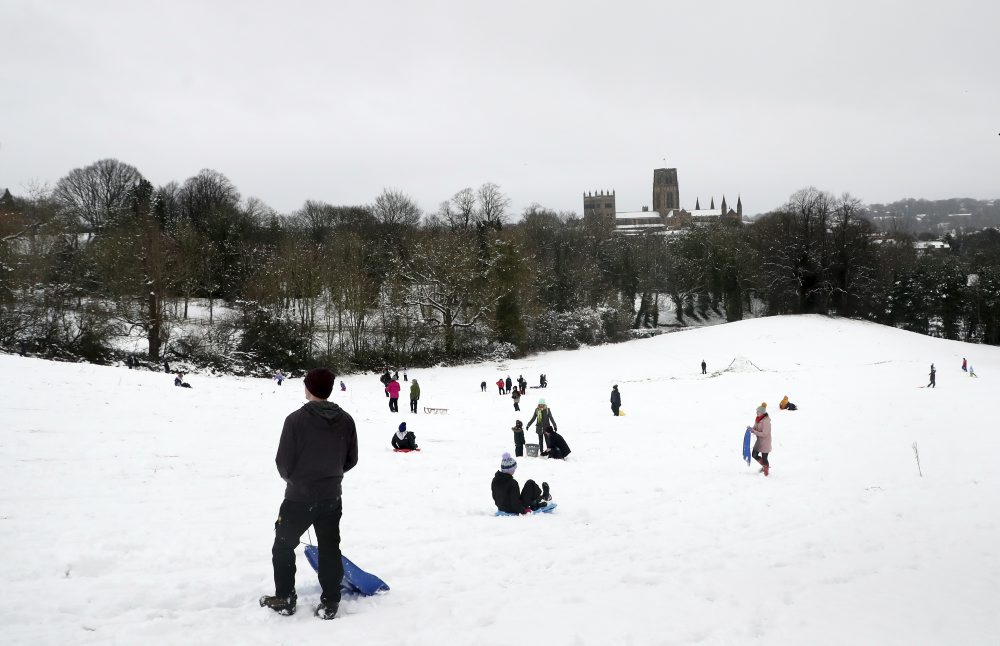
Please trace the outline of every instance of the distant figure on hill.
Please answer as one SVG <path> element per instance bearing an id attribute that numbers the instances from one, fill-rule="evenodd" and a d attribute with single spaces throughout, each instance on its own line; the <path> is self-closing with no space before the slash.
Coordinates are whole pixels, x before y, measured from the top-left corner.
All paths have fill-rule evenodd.
<path id="1" fill-rule="evenodd" d="M 789 401 L 787 395 L 785 395 L 779 404 L 779 408 L 782 410 L 786 410 L 793 411 L 797 410 L 797 406 Z"/>
<path id="2" fill-rule="evenodd" d="M 701 368 L 702 374 L 706 374 L 707 372 L 707 365 L 704 359 L 703 359 L 701 363 Z"/>
<path id="3" fill-rule="evenodd" d="M 340 382 L 340 388 L 341 392 L 345 392 L 347 389 L 345 382 L 342 379 Z"/>
<path id="4" fill-rule="evenodd" d="M 389 397 L 389 393 L 387 387 L 391 380 L 391 376 L 387 368 L 385 368 L 383 373 L 380 377 L 380 382 L 382 383 L 386 393 L 386 396 Z"/>
<path id="5" fill-rule="evenodd" d="M 503 379 L 499 379 L 496 383 L 498 390 L 499 394 L 502 395 L 504 394 L 504 383 Z"/>
<path id="6" fill-rule="evenodd" d="M 273 378 L 276 382 L 278 386 L 281 386 L 286 377 L 279 369 L 274 375 Z"/>
<path id="7" fill-rule="evenodd" d="M 519 403 L 521 396 L 520 389 L 514 388 L 511 396 L 513 401 L 514 410 L 520 412 Z"/>
<path id="8" fill-rule="evenodd" d="M 415 433 L 407 431 L 407 424 L 403 421 L 399 426 L 397 432 L 392 436 L 391 443 L 393 449 L 399 449 L 414 450 L 418 448 L 416 441 Z"/>
<path id="9" fill-rule="evenodd" d="M 171 372 L 169 364 L 167 361 L 164 361 L 164 369 L 166 373 L 170 373 Z"/>
<path id="10" fill-rule="evenodd" d="M 978 377 L 978 376 L 975 372 L 973 367 L 971 363 L 969 364 L 968 365 L 968 373 L 970 377 Z"/>
<path id="11" fill-rule="evenodd" d="M 768 456 L 772 449 L 771 434 L 771 426 L 770 419 L 766 410 L 766 403 L 762 403 L 756 410 L 756 418 L 751 430 L 756 439 L 752 449 L 752 457 L 762 465 L 762 470 L 765 476 L 769 475 L 769 465 Z"/>
<path id="12" fill-rule="evenodd" d="M 550 448 L 541 453 L 551 459 L 565 459 L 571 452 L 564 438 L 551 427 L 547 427 L 544 434 Z"/>
<path id="13" fill-rule="evenodd" d="M 611 407 L 614 416 L 619 416 L 619 412 L 621 405 L 621 396 L 617 384 L 613 386 L 610 397 Z"/>
<path id="14" fill-rule="evenodd" d="M 404 366 L 403 371 L 403 380 L 404 382 L 408 381 L 407 369 Z"/>
<path id="15" fill-rule="evenodd" d="M 539 387 L 542 388 L 546 388 L 547 386 L 547 378 L 545 374 L 541 374 L 539 380 L 540 384 Z"/>
<path id="16" fill-rule="evenodd" d="M 486 381 L 482 381 L 481 384 L 481 391 L 483 392 L 487 392 L 487 383 Z"/>
<path id="17" fill-rule="evenodd" d="M 519 375 L 517 382 L 522 395 L 526 394 L 527 383 L 523 376 Z"/>
<path id="18" fill-rule="evenodd" d="M 505 388 L 505 394 L 509 394 L 511 391 L 513 382 L 512 381 L 509 375 L 508 375 L 505 380 L 504 384 Z"/>
<path id="19" fill-rule="evenodd" d="M 930 368 L 929 380 L 930 379 L 929 383 L 927 387 L 936 388 L 936 372 L 933 362 Z"/>
<path id="20" fill-rule="evenodd" d="M 133 359 L 132 355 L 128 355 L 126 358 L 126 364 L 129 370 L 133 369 Z M 20 356 L 24 356 L 23 351 Z"/>
<path id="21" fill-rule="evenodd" d="M 526 427 L 530 429 L 533 424 L 536 424 L 536 433 L 538 437 L 539 452 L 544 448 L 544 432 L 546 428 L 550 426 L 557 429 L 556 423 L 550 409 L 546 406 L 545 399 L 539 399 L 538 404 L 533 414 Z"/>
<path id="22" fill-rule="evenodd" d="M 515 444 L 515 455 L 519 457 L 523 456 L 525 440 L 524 429 L 521 420 L 516 420 L 515 425 L 511 430 L 513 431 Z"/>
<path id="23" fill-rule="evenodd" d="M 420 396 L 420 387 L 416 378 L 410 383 L 410 409 L 412 413 L 417 414 L 418 401 Z"/>
<path id="24" fill-rule="evenodd" d="M 964 371 L 967 371 L 967 362 L 966 358 L 963 357 L 961 369 Z"/>
<path id="25" fill-rule="evenodd" d="M 393 373 L 392 377 L 393 379 L 398 381 L 399 379 L 399 375 L 398 370 L 395 370 Z"/>
<path id="26" fill-rule="evenodd" d="M 512 477 L 518 465 L 515 459 L 508 453 L 503 453 L 500 469 L 495 473 L 491 486 L 493 499 L 499 511 L 517 514 L 524 514 L 545 506 L 551 498 L 548 484 L 543 481 L 541 490 L 534 481 L 529 479 L 520 491 L 517 481 Z"/>
<path id="27" fill-rule="evenodd" d="M 190 384 L 183 381 L 184 373 L 179 373 L 175 374 L 174 385 L 175 387 L 192 388 Z"/>
<path id="28" fill-rule="evenodd" d="M 398 381 L 391 378 L 386 387 L 386 392 L 390 399 L 389 404 L 389 408 L 391 412 L 398 412 L 398 400 L 401 387 Z"/>

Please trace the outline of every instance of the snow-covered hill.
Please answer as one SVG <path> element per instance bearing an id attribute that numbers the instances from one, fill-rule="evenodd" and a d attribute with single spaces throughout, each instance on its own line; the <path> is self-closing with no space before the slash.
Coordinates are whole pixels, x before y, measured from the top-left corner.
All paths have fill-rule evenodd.
<path id="1" fill-rule="evenodd" d="M 283 417 L 302 403 L 301 379 L 278 387 L 266 380 L 189 376 L 193 390 L 174 388 L 170 375 L 0 356 L 0 525 L 2 642 L 16 644 L 556 644 L 991 644 L 1000 641 L 1000 480 L 997 476 L 1000 349 L 928 338 L 866 323 L 816 317 L 776 317 L 683 332 L 625 344 L 541 355 L 508 364 L 411 371 L 422 387 L 421 406 L 445 407 L 448 415 L 432 415 L 389 412 L 376 375 L 344 377 L 349 389 L 331 397 L 356 417 L 361 462 L 344 480 L 343 552 L 393 587 L 384 597 L 344 602 L 335 622 L 319 622 L 307 610 L 287 619 L 257 607 L 257 596 L 272 592 L 269 544 L 283 486 L 272 464 Z M 504 450 L 513 452 L 512 422 L 527 419 L 538 396 L 544 396 L 574 453 L 565 463 L 522 457 L 515 477 L 549 482 L 560 509 L 548 516 L 495 519 L 489 485 Z M 767 479 L 739 458 L 743 432 L 764 400 L 773 418 L 772 473 Z M 544 371 L 550 388 L 528 391 L 519 415 L 494 387 L 481 394 L 479 382 L 523 374 L 533 385 Z M 390 452 L 390 435 L 405 419 L 424 451 L 406 455 Z M 305 610 L 319 599 L 318 582 L 300 555 L 298 601 Z M 613 419 L 607 398 L 617 382 L 626 416 Z M 938 367 L 938 389 L 923 389 L 931 362 Z M 777 410 L 785 393 L 801 408 L 796 413 Z M 958 368 L 967 356 L 981 378 L 971 379 Z M 918 476 L 912 443 L 918 443 L 923 477 Z M 744 369 L 719 372 L 735 360 Z"/>

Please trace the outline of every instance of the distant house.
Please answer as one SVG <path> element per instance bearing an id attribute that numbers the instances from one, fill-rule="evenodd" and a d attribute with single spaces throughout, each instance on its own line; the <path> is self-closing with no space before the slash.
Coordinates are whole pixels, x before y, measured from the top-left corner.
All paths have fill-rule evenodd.
<path id="1" fill-rule="evenodd" d="M 950 251 L 950 245 L 944 241 L 917 241 L 912 244 L 918 254 L 930 254 L 945 253 Z"/>

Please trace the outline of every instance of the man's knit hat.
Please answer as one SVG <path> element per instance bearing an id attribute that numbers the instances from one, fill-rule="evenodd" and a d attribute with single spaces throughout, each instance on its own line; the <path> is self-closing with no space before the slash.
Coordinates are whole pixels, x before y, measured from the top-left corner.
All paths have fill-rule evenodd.
<path id="1" fill-rule="evenodd" d="M 500 468 L 500 471 L 503 473 L 512 475 L 515 471 L 517 467 L 516 461 L 510 454 L 505 452 L 502 457 Z"/>
<path id="2" fill-rule="evenodd" d="M 321 399 L 328 399 L 333 389 L 336 378 L 335 374 L 328 368 L 314 368 L 308 372 L 304 380 L 305 386 L 312 395 Z"/>
<path id="3" fill-rule="evenodd" d="M 407 426 L 406 423 L 407 422 L 403 422 L 399 425 L 398 429 L 400 432 L 404 432 L 405 434 Z"/>

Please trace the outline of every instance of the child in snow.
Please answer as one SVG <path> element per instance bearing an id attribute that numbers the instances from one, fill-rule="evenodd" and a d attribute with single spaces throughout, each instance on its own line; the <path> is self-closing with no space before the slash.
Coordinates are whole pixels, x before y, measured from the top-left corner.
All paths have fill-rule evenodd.
<path id="1" fill-rule="evenodd" d="M 343 380 L 341 380 L 340 383 L 340 390 L 343 392 L 347 390 L 346 384 L 345 384 Z"/>
<path id="2" fill-rule="evenodd" d="M 183 381 L 184 373 L 176 373 L 174 381 L 174 386 L 176 387 L 191 388 L 191 385 L 188 383 Z"/>
<path id="3" fill-rule="evenodd" d="M 389 398 L 389 408 L 391 412 L 398 413 L 398 400 L 401 387 L 398 380 L 390 378 L 390 380 L 386 386 L 386 393 Z"/>
<path id="4" fill-rule="evenodd" d="M 971 363 L 969 363 L 968 366 L 968 373 L 970 377 L 978 377 L 975 372 L 973 367 Z"/>
<path id="5" fill-rule="evenodd" d="M 550 426 L 546 428 L 544 434 L 549 448 L 541 453 L 551 459 L 565 459 L 571 451 L 563 437 Z"/>
<path id="6" fill-rule="evenodd" d="M 936 388 L 936 372 L 933 362 L 930 368 L 929 380 L 930 379 L 929 383 L 927 387 Z"/>
<path id="7" fill-rule="evenodd" d="M 793 403 L 789 402 L 787 394 L 785 395 L 779 404 L 779 408 L 782 410 L 786 410 L 793 411 L 797 410 L 797 406 Z"/>
<path id="8" fill-rule="evenodd" d="M 480 385 L 481 385 L 481 391 L 483 392 L 487 392 L 487 383 L 486 381 L 482 381 Z"/>
<path id="9" fill-rule="evenodd" d="M 513 431 L 515 444 L 515 455 L 519 457 L 523 456 L 524 446 L 525 442 L 524 429 L 521 420 L 516 420 L 515 425 L 511 430 Z"/>
<path id="10" fill-rule="evenodd" d="M 961 368 L 963 371 L 967 371 L 967 362 L 966 358 L 963 357 L 962 365 Z"/>
<path id="11" fill-rule="evenodd" d="M 495 473 L 491 486 L 494 501 L 499 511 L 518 514 L 524 514 L 542 507 L 551 499 L 548 483 L 543 482 L 541 490 L 534 481 L 529 479 L 520 491 L 517 481 L 513 477 L 517 464 L 515 459 L 511 457 L 509 453 L 503 453 L 500 469 Z"/>
<path id="12" fill-rule="evenodd" d="M 416 378 L 411 382 L 410 389 L 410 411 L 415 414 L 418 412 L 418 402 L 420 395 L 420 387 Z"/>
<path id="13" fill-rule="evenodd" d="M 499 379 L 496 383 L 500 395 L 506 394 L 504 392 L 504 383 L 503 379 Z"/>
<path id="14" fill-rule="evenodd" d="M 771 428 L 770 419 L 766 410 L 766 403 L 762 403 L 756 410 L 755 424 L 751 427 L 751 431 L 756 438 L 755 442 L 752 449 L 752 457 L 762 465 L 762 471 L 766 477 L 769 473 L 769 465 L 768 456 L 771 451 L 772 446 L 771 439 Z"/>
<path id="15" fill-rule="evenodd" d="M 285 375 L 279 370 L 274 374 L 273 378 L 276 382 L 278 386 L 281 386 L 284 379 L 285 379 Z"/>
<path id="16" fill-rule="evenodd" d="M 415 434 L 407 431 L 407 424 L 404 422 L 399 425 L 397 432 L 392 436 L 391 443 L 393 449 L 402 449 L 415 450 L 419 447 L 416 443 Z"/>
<path id="17" fill-rule="evenodd" d="M 514 410 L 520 412 L 519 403 L 521 396 L 520 390 L 515 388 L 513 391 L 511 396 L 513 401 Z"/>

